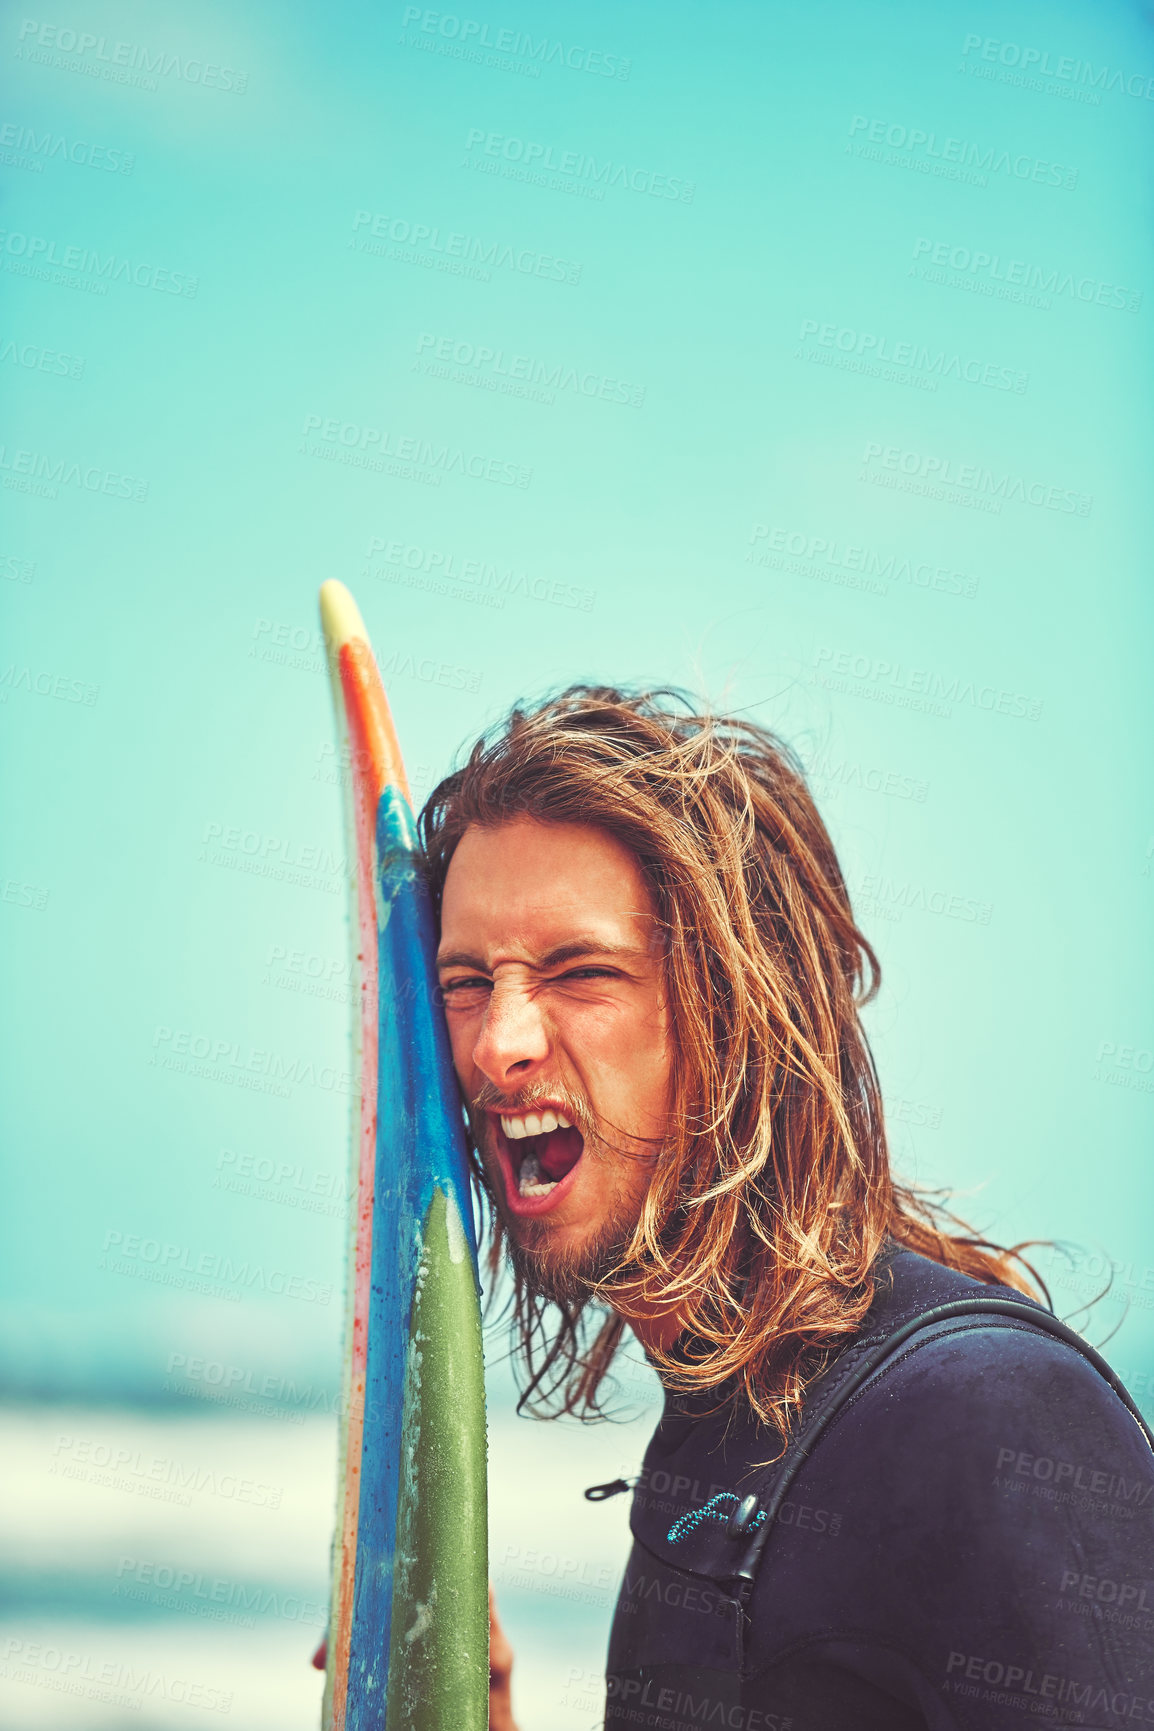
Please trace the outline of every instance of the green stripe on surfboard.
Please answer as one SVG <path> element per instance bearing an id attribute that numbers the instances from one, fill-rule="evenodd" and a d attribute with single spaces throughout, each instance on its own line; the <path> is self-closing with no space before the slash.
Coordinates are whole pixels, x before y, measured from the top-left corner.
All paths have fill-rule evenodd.
<path id="1" fill-rule="evenodd" d="M 485 1431 L 483 1366 L 480 1323 L 472 1259 L 455 1203 L 436 1187 L 424 1222 L 423 1249 L 415 1286 L 405 1392 L 386 1722 L 388 1731 L 486 1731 L 488 1724 L 488 1640 Z M 423 1375 L 427 1356 L 437 1364 L 437 1376 Z"/>

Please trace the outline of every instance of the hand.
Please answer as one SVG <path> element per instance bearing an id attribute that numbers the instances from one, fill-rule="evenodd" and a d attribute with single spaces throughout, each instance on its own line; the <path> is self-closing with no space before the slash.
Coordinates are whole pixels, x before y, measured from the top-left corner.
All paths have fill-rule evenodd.
<path id="1" fill-rule="evenodd" d="M 513 1651 L 498 1619 L 493 1590 L 490 1584 L 489 1595 L 490 1619 L 490 1664 L 489 1731 L 518 1731 L 512 1714 L 511 1695 L 511 1673 L 513 1665 Z"/>
<path id="2" fill-rule="evenodd" d="M 513 1663 L 513 1652 L 497 1616 L 493 1590 L 490 1585 L 489 1594 L 490 1622 L 490 1670 L 489 1725 L 490 1731 L 517 1731 L 511 1708 L 511 1674 Z M 313 1667 L 323 1671 L 326 1667 L 327 1655 L 327 1635 L 314 1654 L 312 1660 Z"/>

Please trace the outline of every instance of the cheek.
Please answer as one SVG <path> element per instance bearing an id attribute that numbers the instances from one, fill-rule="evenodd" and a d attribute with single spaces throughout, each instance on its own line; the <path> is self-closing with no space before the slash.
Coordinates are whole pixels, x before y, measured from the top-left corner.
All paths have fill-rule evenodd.
<path id="1" fill-rule="evenodd" d="M 659 1075 L 668 1082 L 672 1074 L 674 1053 L 671 1017 L 667 1006 L 662 1003 L 654 1008 L 648 1027 L 649 1042 L 648 1047 L 649 1062 L 654 1075 Z"/>
<path id="2" fill-rule="evenodd" d="M 570 1052 L 601 1097 L 603 1107 L 622 1112 L 626 1119 L 665 1113 L 669 1101 L 672 1067 L 667 1017 L 655 1009 L 624 1015 L 595 1014 L 572 1021 L 567 1029 Z"/>
<path id="3" fill-rule="evenodd" d="M 445 1015 L 454 1066 L 458 1080 L 465 1089 L 470 1087 L 474 1069 L 473 1056 L 477 1035 L 477 1018 L 460 1012 Z"/>

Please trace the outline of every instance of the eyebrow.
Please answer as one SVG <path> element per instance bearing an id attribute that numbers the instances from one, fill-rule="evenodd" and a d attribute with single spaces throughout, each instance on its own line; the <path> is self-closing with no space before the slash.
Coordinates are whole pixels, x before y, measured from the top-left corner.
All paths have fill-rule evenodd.
<path id="1" fill-rule="evenodd" d="M 645 953 L 642 949 L 632 946 L 616 945 L 600 941 L 592 937 L 578 937 L 552 948 L 535 961 L 526 964 L 535 971 L 547 971 L 576 959 L 593 955 L 617 959 L 636 958 Z M 487 974 L 489 970 L 484 960 L 469 952 L 453 952 L 437 958 L 437 967 L 441 969 L 449 967 L 465 967 Z"/>

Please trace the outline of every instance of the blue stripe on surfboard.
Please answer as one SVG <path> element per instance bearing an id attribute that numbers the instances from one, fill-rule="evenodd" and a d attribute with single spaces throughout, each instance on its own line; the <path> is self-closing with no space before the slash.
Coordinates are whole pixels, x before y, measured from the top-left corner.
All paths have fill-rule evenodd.
<path id="1" fill-rule="evenodd" d="M 417 868 L 415 823 L 407 802 L 395 788 L 385 788 L 376 815 L 380 894 L 378 948 L 380 991 L 376 1172 L 364 1426 L 346 1724 L 348 1731 L 380 1731 L 384 1724 L 390 1642 L 403 1400 L 413 1294 L 421 1247 L 421 1232 L 435 1185 L 455 1199 L 477 1271 L 472 1206 L 458 1092 L 445 1025 L 436 1004 L 435 925 L 430 896 Z"/>

